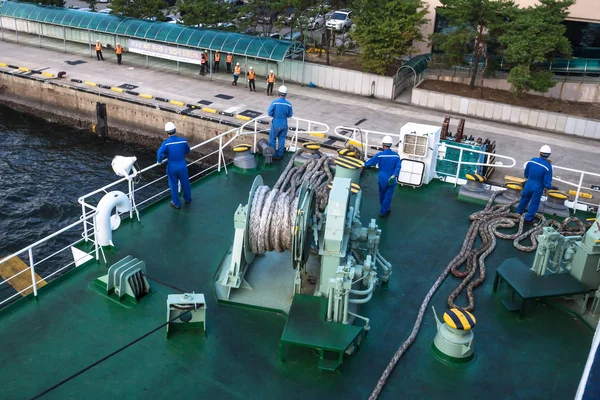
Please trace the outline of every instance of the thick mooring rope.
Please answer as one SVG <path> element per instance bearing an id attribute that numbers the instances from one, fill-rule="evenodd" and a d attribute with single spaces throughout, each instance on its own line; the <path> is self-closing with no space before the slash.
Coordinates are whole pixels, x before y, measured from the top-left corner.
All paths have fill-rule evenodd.
<path id="1" fill-rule="evenodd" d="M 328 157 L 321 153 L 316 157 L 301 165 L 294 165 L 296 157 L 304 151 L 300 149 L 292 158 L 272 189 L 267 186 L 258 187 L 253 197 L 250 214 L 249 242 L 251 251 L 257 254 L 263 254 L 270 251 L 282 252 L 286 250 L 291 250 L 292 240 L 291 232 L 294 226 L 300 188 L 304 182 L 308 182 L 311 187 L 315 190 L 319 209 L 323 210 L 327 202 L 327 186 L 332 181 L 333 177 L 328 164 Z"/>
<path id="2" fill-rule="evenodd" d="M 373 400 L 377 399 L 387 380 L 400 358 L 415 340 L 420 328 L 427 307 L 432 297 L 451 271 L 455 276 L 464 278 L 457 288 L 452 292 L 448 299 L 448 305 L 452 308 L 457 308 L 469 311 L 474 309 L 474 301 L 473 290 L 485 280 L 485 259 L 494 249 L 496 245 L 496 237 L 513 240 L 513 245 L 521 251 L 530 252 L 537 249 L 537 236 L 542 233 L 543 227 L 552 225 L 562 234 L 573 236 L 584 234 L 586 227 L 578 218 L 569 217 L 561 224 L 552 220 L 548 222 L 542 214 L 536 214 L 537 224 L 531 229 L 523 232 L 524 220 L 520 214 L 511 212 L 510 208 L 520 200 L 516 200 L 507 205 L 494 205 L 494 199 L 503 192 L 495 192 L 483 210 L 470 215 L 471 225 L 459 253 L 446 267 L 430 289 L 420 307 L 419 312 L 411 333 L 393 356 L 380 378 L 368 400 Z M 454 301 L 465 288 L 467 288 L 468 307 L 457 306 Z M 517 233 L 509 234 L 499 232 L 498 229 L 513 228 L 518 225 Z M 520 242 L 529 237 L 531 241 L 531 246 L 523 246 Z M 481 247 L 477 248 L 473 247 L 478 235 L 481 239 Z M 466 262 L 466 270 L 458 269 Z M 472 280 L 478 270 L 479 274 L 478 279 Z M 576 226 L 572 226 L 573 222 Z"/>

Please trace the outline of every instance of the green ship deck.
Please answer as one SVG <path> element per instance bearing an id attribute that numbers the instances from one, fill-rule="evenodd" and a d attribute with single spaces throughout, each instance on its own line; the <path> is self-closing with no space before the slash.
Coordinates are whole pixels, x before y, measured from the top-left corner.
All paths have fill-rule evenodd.
<path id="1" fill-rule="evenodd" d="M 468 216 L 481 207 L 457 201 L 454 187 L 436 182 L 418 189 L 399 187 L 394 194 L 391 217 L 378 221 L 383 231 L 381 251 L 395 267 L 387 290 L 378 289 L 360 312 L 371 319 L 371 330 L 362 342 L 360 352 L 345 360 L 335 373 L 318 370 L 319 355 L 306 347 L 286 346 L 284 363 L 279 362 L 280 340 L 287 316 L 264 310 L 217 303 L 212 284 L 217 267 L 233 239 L 233 214 L 239 203 L 245 203 L 255 174 L 230 171 L 229 175 L 215 173 L 193 184 L 193 203 L 175 212 L 166 199 L 142 211 L 140 223 L 126 220 L 114 234 L 115 250 L 106 254 L 110 264 L 130 254 L 146 262 L 152 292 L 136 305 L 122 305 L 89 289 L 97 277 L 106 274 L 106 265 L 90 262 L 41 289 L 37 302 L 30 296 L 0 313 L 0 373 L 3 379 L 2 399 L 29 399 L 166 322 L 166 295 L 178 292 L 162 283 L 190 292 L 205 293 L 207 304 L 207 338 L 199 331 L 175 332 L 167 341 L 165 327 L 44 395 L 46 399 L 162 399 L 166 398 L 203 399 L 367 399 L 389 360 L 412 329 L 421 301 L 443 268 L 459 250 L 469 223 Z M 573 399 L 592 341 L 592 331 L 575 317 L 543 303 L 521 321 L 492 294 L 494 271 L 506 258 L 517 257 L 527 265 L 533 260 L 533 254 L 519 253 L 508 241 L 501 241 L 487 261 L 487 280 L 476 292 L 475 360 L 459 366 L 444 364 L 435 358 L 430 348 L 437 328 L 430 308 L 417 339 L 396 367 L 382 393 L 381 399 L 481 398 L 492 399 Z M 362 223 L 378 215 L 376 175 L 369 173 L 363 181 Z M 450 276 L 431 301 L 439 312 L 446 307 L 446 298 L 459 282 Z M 284 163 L 260 172 L 268 185 L 273 185 Z"/>

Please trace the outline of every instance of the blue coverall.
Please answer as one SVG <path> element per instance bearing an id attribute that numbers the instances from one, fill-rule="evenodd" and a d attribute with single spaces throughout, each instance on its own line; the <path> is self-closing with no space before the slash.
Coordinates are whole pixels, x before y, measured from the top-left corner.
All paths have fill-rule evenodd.
<path id="1" fill-rule="evenodd" d="M 526 165 L 524 175 L 527 180 L 522 191 L 521 198 L 517 209 L 517 213 L 522 214 L 527 207 L 527 213 L 525 217 L 526 222 L 532 221 L 539 207 L 540 200 L 544 190 L 544 188 L 551 189 L 552 177 L 552 166 L 544 157 L 537 157 L 530 160 Z"/>
<path id="2" fill-rule="evenodd" d="M 182 206 L 178 195 L 178 180 L 181 184 L 184 195 L 184 201 L 188 204 L 191 200 L 191 190 L 187 167 L 185 159 L 185 155 L 190 152 L 190 147 L 186 139 L 176 135 L 172 135 L 162 143 L 157 153 L 157 162 L 160 163 L 166 158 L 168 159 L 167 164 L 167 170 L 168 182 L 171 192 L 172 202 L 174 206 L 178 207 Z"/>
<path id="3" fill-rule="evenodd" d="M 279 158 L 283 157 L 285 149 L 285 141 L 288 130 L 288 118 L 293 117 L 293 111 L 291 103 L 287 100 L 285 98 L 279 97 L 272 102 L 268 110 L 268 115 L 273 118 L 270 131 L 269 140 L 269 145 L 275 149 L 274 157 Z M 276 145 L 276 140 L 277 142 L 277 148 Z"/>
<path id="4" fill-rule="evenodd" d="M 390 149 L 386 149 L 376 154 L 363 165 L 366 167 L 371 167 L 378 164 L 379 170 L 378 177 L 379 195 L 381 207 L 380 212 L 382 216 L 387 214 L 390 210 L 390 206 L 394 190 L 396 186 L 396 182 L 390 185 L 388 182 L 389 178 L 393 175 L 398 177 L 401 167 L 401 160 L 398 154 Z"/>

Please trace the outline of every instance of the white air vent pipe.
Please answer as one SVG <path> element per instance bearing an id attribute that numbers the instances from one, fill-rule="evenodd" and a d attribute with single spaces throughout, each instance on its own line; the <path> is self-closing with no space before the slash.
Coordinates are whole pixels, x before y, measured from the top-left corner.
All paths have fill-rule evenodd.
<path id="1" fill-rule="evenodd" d="M 97 234 L 98 244 L 102 246 L 113 246 L 112 237 L 112 230 L 117 229 L 120 224 L 120 218 L 118 213 L 124 213 L 130 211 L 130 201 L 126 194 L 120 191 L 113 191 L 106 194 L 100 201 L 97 207 L 98 213 L 96 217 Z M 116 207 L 117 213 L 111 217 L 112 212 Z"/>

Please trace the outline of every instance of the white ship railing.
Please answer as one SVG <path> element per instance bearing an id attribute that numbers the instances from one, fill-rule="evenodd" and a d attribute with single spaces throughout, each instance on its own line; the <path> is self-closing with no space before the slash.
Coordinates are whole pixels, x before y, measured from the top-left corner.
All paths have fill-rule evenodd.
<path id="1" fill-rule="evenodd" d="M 459 151 L 458 160 L 453 160 L 442 158 L 438 159 L 458 165 L 455 173 L 448 173 L 437 171 L 436 174 L 444 181 L 456 184 L 463 184 L 467 181 L 460 178 L 460 171 L 463 166 L 480 167 L 511 168 L 516 165 L 516 160 L 512 157 L 501 155 L 480 150 L 470 149 L 448 143 L 440 144 L 440 148 L 454 149 Z M 382 137 L 387 136 L 393 137 L 394 145 L 399 145 L 401 138 L 401 134 L 368 130 L 353 127 L 337 126 L 334 130 L 334 135 L 349 144 L 356 146 L 361 149 L 365 160 L 369 159 L 369 155 L 375 152 L 373 148 L 380 149 Z M 485 156 L 485 160 L 503 160 L 507 163 L 487 162 L 477 162 L 465 160 L 465 153 L 476 153 Z"/>
<path id="2" fill-rule="evenodd" d="M 600 197 L 600 190 L 591 188 L 591 181 L 595 178 L 595 183 L 600 186 L 600 174 L 596 173 L 553 165 L 553 181 L 560 182 L 575 190 L 574 201 L 567 200 L 565 204 L 576 212 L 577 210 L 588 211 L 592 209 L 598 209 L 599 215 L 600 213 L 598 197 Z M 595 203 L 582 199 L 580 195 L 583 192 L 588 193 L 592 195 L 592 199 L 597 198 Z M 568 177 L 562 177 L 558 175 L 561 171 L 565 172 L 573 177 L 571 181 Z M 588 186 L 583 186 L 587 184 Z"/>
<path id="3" fill-rule="evenodd" d="M 78 200 L 82 208 L 82 213 L 79 220 L 36 242 L 0 260 L 0 265 L 6 263 L 16 258 L 28 260 L 28 267 L 0 282 L 0 290 L 14 279 L 27 273 L 30 277 L 32 283 L 25 288 L 0 301 L 0 306 L 30 290 L 37 298 L 39 285 L 44 281 L 51 278 L 90 256 L 98 261 L 103 252 L 96 239 L 96 225 L 97 205 L 98 195 L 103 195 L 110 190 L 127 187 L 126 191 L 132 207 L 129 215 L 131 219 L 140 206 L 168 193 L 169 189 L 159 190 L 136 205 L 135 194 L 142 190 L 149 188 L 166 179 L 166 174 L 160 177 L 137 187 L 134 179 L 122 178 L 82 196 Z M 217 161 L 189 177 L 193 179 L 214 170 L 219 171 L 223 168 L 227 174 L 227 161 L 224 154 L 233 141 L 243 136 L 252 136 L 255 152 L 257 148 L 258 134 L 269 134 L 269 126 L 260 123 L 270 117 L 259 117 L 245 123 L 239 127 L 233 128 L 190 148 L 203 151 L 203 155 L 189 163 L 188 166 L 195 165 L 216 155 Z M 299 134 L 317 134 L 323 137 L 329 132 L 329 127 L 325 124 L 305 119 L 293 117 L 288 120 L 290 129 L 288 135 L 293 147 L 297 148 Z M 39 261 L 34 258 L 51 241 L 62 235 L 73 235 L 74 230 L 81 238 L 48 255 L 41 256 Z M 57 269 L 53 269 L 49 274 L 39 279 L 36 278 L 36 268 L 45 263 L 56 260 L 60 256 L 74 259 Z M 93 244 L 90 251 L 84 252 L 75 260 L 71 253 L 71 248 L 83 242 L 89 242 Z M 156 163 L 137 172 L 130 178 L 135 178 L 163 164 Z M 212 145 L 214 149 L 206 150 Z"/>

